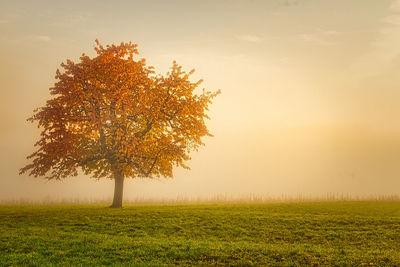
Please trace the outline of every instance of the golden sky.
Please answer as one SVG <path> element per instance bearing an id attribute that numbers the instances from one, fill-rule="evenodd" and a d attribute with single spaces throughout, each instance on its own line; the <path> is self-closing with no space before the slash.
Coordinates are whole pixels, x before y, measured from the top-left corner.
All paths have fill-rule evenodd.
<path id="1" fill-rule="evenodd" d="M 175 179 L 155 180 L 126 180 L 125 199 L 145 198 L 210 197 L 220 194 L 235 196 L 252 194 L 274 196 L 286 195 L 340 193 L 362 196 L 400 193 L 400 0 L 348 0 L 194 1 L 15 1 L 2 0 L 0 6 L 0 200 L 18 199 L 71 198 L 103 199 L 112 197 L 113 181 L 91 179 L 82 175 L 61 181 L 49 181 L 18 175 L 18 169 L 26 164 L 25 156 L 33 152 L 33 144 L 38 137 L 39 129 L 25 121 L 36 107 L 42 106 L 50 96 L 48 90 L 54 83 L 55 70 L 68 58 L 76 61 L 83 52 L 93 56 L 94 39 L 98 38 L 104 44 L 131 41 L 138 44 L 140 55 L 160 73 L 166 73 L 174 59 L 187 70 L 196 69 L 193 79 L 204 79 L 203 86 L 210 90 L 223 90 L 211 106 L 209 128 L 215 136 L 205 140 L 206 145 L 197 153 L 192 154 L 191 171 L 176 169 Z"/>

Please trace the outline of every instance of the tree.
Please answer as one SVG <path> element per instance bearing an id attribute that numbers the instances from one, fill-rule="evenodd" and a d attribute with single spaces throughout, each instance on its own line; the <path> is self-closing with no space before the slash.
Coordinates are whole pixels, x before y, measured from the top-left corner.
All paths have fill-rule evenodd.
<path id="1" fill-rule="evenodd" d="M 144 59 L 134 61 L 134 56 L 138 54 L 137 45 L 130 42 L 117 45 L 102 46 L 97 39 L 95 49 L 97 56 L 93 58 L 83 54 L 78 64 L 68 60 L 60 65 L 64 71 L 56 70 L 56 84 L 49 90 L 53 98 L 47 101 L 45 106 L 35 110 L 34 115 L 27 120 L 38 124 L 41 129 L 41 137 L 35 145 L 38 149 L 28 157 L 32 162 L 20 170 L 20 174 L 27 173 L 36 177 L 45 176 L 48 180 L 64 178 L 77 175 L 79 169 L 95 178 L 107 177 L 115 180 L 115 186 L 112 207 L 122 207 L 124 178 L 147 177 L 173 177 L 173 166 L 189 167 L 184 163 L 190 159 L 189 153 L 203 144 L 201 138 L 210 134 L 205 124 L 206 112 L 211 101 L 219 92 L 204 91 L 200 95 L 194 92 L 201 82 L 190 83 L 189 78 L 194 70 L 187 73 L 174 61 L 171 70 L 166 76 L 156 75 L 152 67 L 147 66 Z"/>

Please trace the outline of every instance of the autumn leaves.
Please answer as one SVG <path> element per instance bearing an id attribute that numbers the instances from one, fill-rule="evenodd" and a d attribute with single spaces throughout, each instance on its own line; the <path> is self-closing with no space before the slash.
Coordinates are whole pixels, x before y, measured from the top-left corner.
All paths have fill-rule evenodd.
<path id="1" fill-rule="evenodd" d="M 152 67 L 147 66 L 145 60 L 134 60 L 138 53 L 137 45 L 131 43 L 103 46 L 96 40 L 96 48 L 97 56 L 93 58 L 83 54 L 77 64 L 70 60 L 62 65 L 63 71 L 57 70 L 55 86 L 49 90 L 53 96 L 44 107 L 38 109 L 29 120 L 38 124 L 42 131 L 40 140 L 36 143 L 37 149 L 31 156 L 32 163 L 21 169 L 21 173 L 28 173 L 34 176 L 45 176 L 49 179 L 58 179 L 77 174 L 79 168 L 96 178 L 105 177 L 113 178 L 116 171 L 124 177 L 136 177 L 141 176 L 152 177 L 172 177 L 173 166 L 187 167 L 184 162 L 190 159 L 189 153 L 202 145 L 201 138 L 209 134 L 204 120 L 208 118 L 206 113 L 212 100 L 219 92 L 214 93 L 203 90 L 203 94 L 196 94 L 195 90 L 201 81 L 192 83 L 189 79 L 192 72 L 186 73 L 174 62 L 170 71 L 166 76 L 156 75 Z"/>

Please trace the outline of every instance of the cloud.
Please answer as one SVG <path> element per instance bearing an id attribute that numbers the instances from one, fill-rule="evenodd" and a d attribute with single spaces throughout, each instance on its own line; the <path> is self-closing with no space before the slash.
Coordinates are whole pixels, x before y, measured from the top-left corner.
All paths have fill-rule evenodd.
<path id="1" fill-rule="evenodd" d="M 337 36 L 343 33 L 343 32 L 332 30 L 330 30 L 318 28 L 316 30 L 321 34 L 325 36 Z"/>
<path id="2" fill-rule="evenodd" d="M 390 8 L 391 9 L 395 11 L 400 12 L 400 1 L 398 0 L 394 0 L 391 5 Z"/>
<path id="3" fill-rule="evenodd" d="M 52 39 L 48 36 L 44 35 L 34 35 L 30 37 L 32 38 L 32 39 L 37 41 L 46 42 L 50 41 Z"/>
<path id="4" fill-rule="evenodd" d="M 383 19 L 384 22 L 389 24 L 396 25 L 400 25 L 400 16 L 398 15 L 390 15 L 392 16 L 388 16 Z"/>
<path id="5" fill-rule="evenodd" d="M 298 41 L 312 45 L 326 46 L 330 46 L 337 45 L 340 43 L 337 41 L 339 36 L 343 34 L 344 32 L 339 31 L 320 28 L 315 28 L 314 30 L 296 35 L 297 39 L 296 41 Z"/>
<path id="6" fill-rule="evenodd" d="M 294 6 L 299 5 L 299 0 L 282 0 L 278 3 L 280 3 L 280 5 L 285 6 Z"/>
<path id="7" fill-rule="evenodd" d="M 301 41 L 311 44 L 316 45 L 328 46 L 335 45 L 338 43 L 327 39 L 320 34 L 316 33 L 303 33 L 305 34 L 300 34 L 299 37 Z"/>
<path id="8" fill-rule="evenodd" d="M 259 37 L 261 36 L 253 35 L 246 34 L 242 35 L 237 35 L 236 38 L 243 41 L 251 42 L 256 43 L 256 42 L 260 42 L 263 38 Z"/>
<path id="9" fill-rule="evenodd" d="M 90 12 L 75 12 L 77 13 L 73 13 L 66 15 L 60 19 L 60 20 L 53 24 L 56 26 L 66 28 L 74 28 L 78 27 L 84 23 L 90 20 L 93 16 L 94 15 Z"/>
<path id="10" fill-rule="evenodd" d="M 390 61 L 398 56 L 400 53 L 400 0 L 395 0 L 397 1 L 393 1 L 390 7 L 390 14 L 382 18 L 382 22 L 385 22 L 379 30 L 377 37 L 373 44 L 375 48 L 374 53 L 380 58 L 386 61 Z"/>

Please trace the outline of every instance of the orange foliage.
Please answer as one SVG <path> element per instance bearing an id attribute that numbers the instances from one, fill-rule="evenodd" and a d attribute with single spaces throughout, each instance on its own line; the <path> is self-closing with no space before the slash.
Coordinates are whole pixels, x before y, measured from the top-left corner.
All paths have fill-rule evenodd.
<path id="1" fill-rule="evenodd" d="M 203 144 L 201 140 L 203 136 L 210 135 L 205 124 L 206 112 L 211 101 L 219 92 L 214 93 L 206 91 L 199 95 L 193 93 L 202 81 L 191 83 L 188 78 L 193 71 L 186 73 L 174 62 L 171 71 L 165 76 L 155 75 L 152 67 L 146 66 L 144 59 L 135 61 L 134 56 L 138 54 L 137 45 L 128 42 L 104 47 L 96 40 L 97 57 L 91 58 L 83 53 L 78 64 L 70 60 L 60 65 L 65 70 L 56 72 L 57 83 L 49 90 L 54 97 L 46 102 L 45 106 L 35 110 L 34 115 L 27 120 L 37 123 L 42 130 L 40 140 L 35 144 L 39 149 L 28 157 L 33 162 L 20 170 L 21 174 L 26 172 L 34 176 L 44 176 L 48 179 L 58 179 L 77 174 L 79 168 L 96 178 L 105 177 L 114 177 L 116 172 L 125 177 L 172 177 L 173 165 L 188 168 L 185 163 L 189 158 L 189 153 Z"/>

